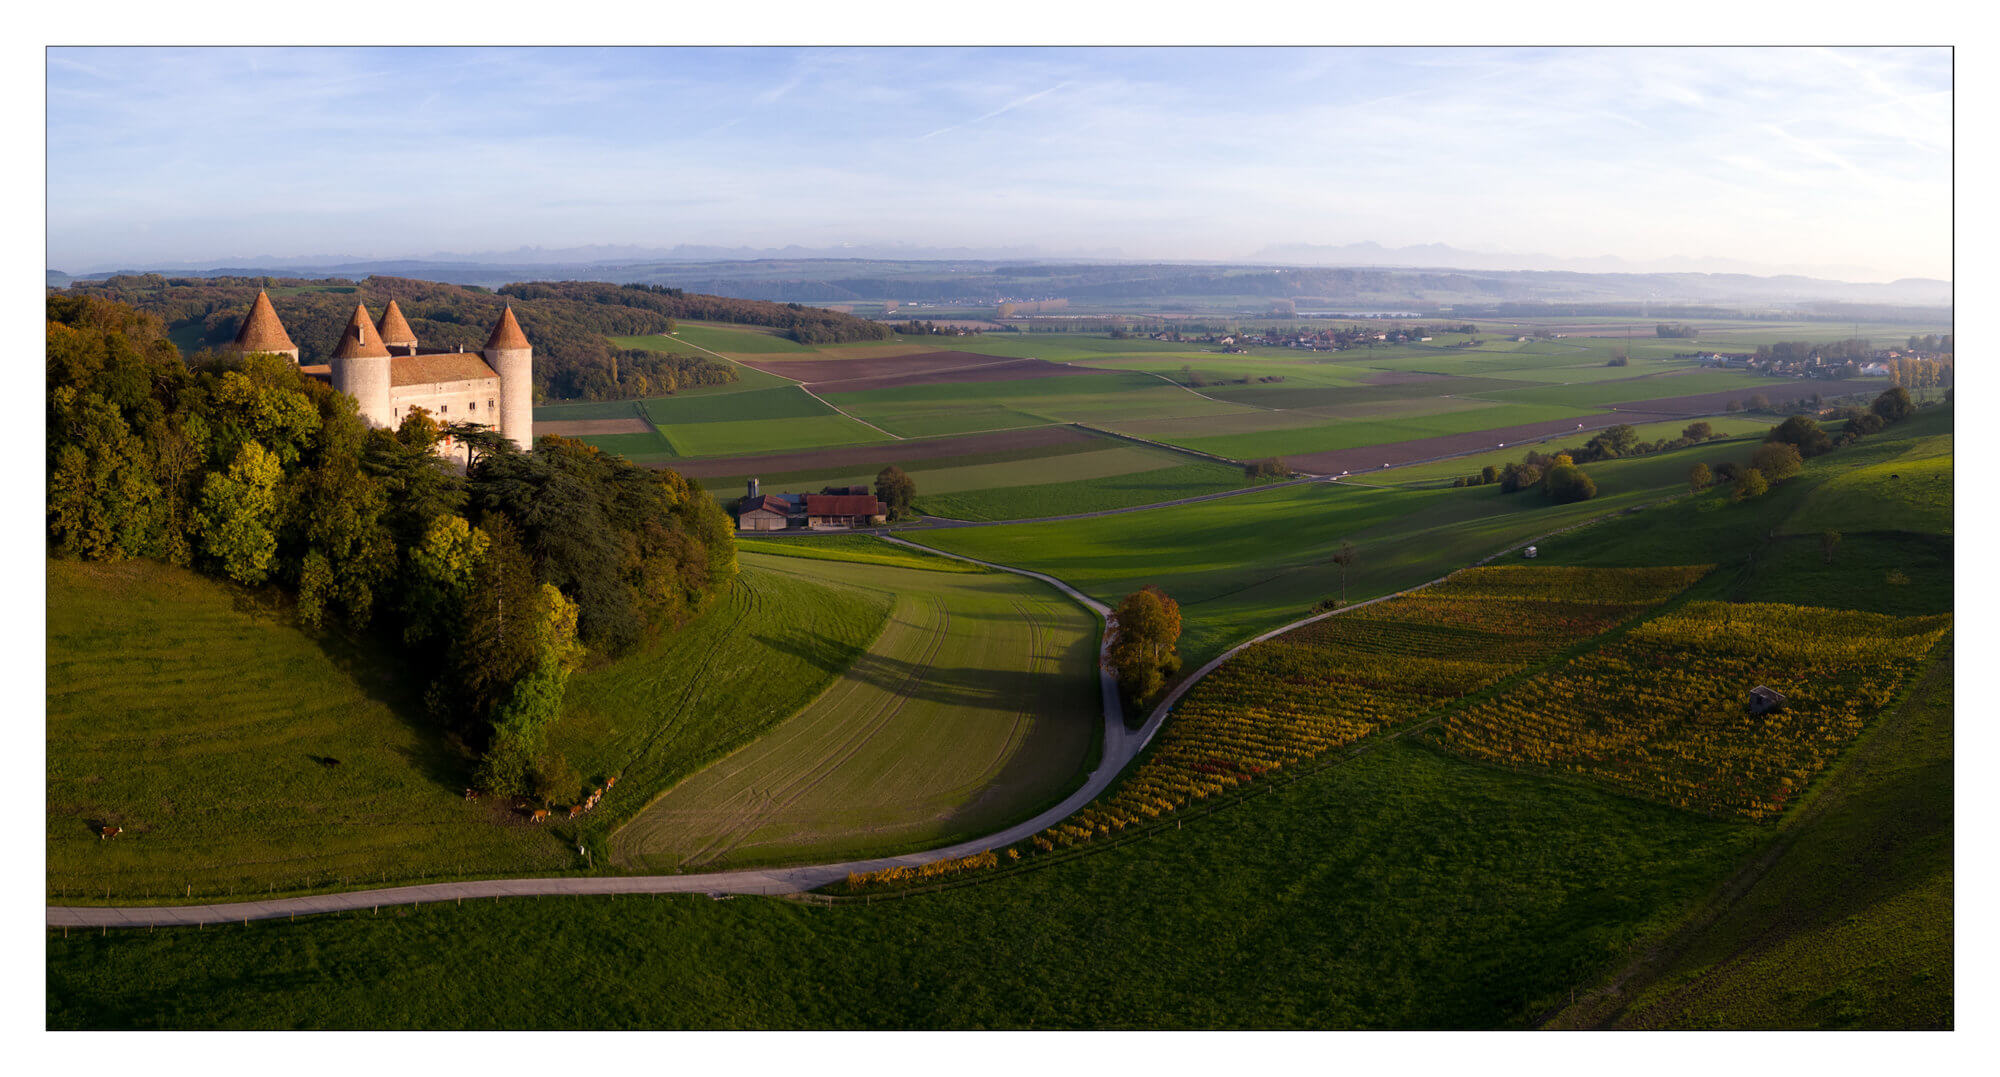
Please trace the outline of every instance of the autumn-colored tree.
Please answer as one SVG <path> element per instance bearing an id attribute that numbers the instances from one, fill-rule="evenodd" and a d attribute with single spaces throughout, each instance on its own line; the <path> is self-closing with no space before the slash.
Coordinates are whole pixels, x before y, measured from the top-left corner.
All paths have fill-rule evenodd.
<path id="1" fill-rule="evenodd" d="M 1886 423 L 1892 423 L 1900 421 L 1914 412 L 1915 406 L 1907 389 L 1899 385 L 1885 391 L 1878 396 L 1871 406 L 1871 410 Z"/>
<path id="2" fill-rule="evenodd" d="M 1696 421 L 1686 426 L 1683 430 L 1681 436 L 1690 441 L 1705 441 L 1714 436 L 1712 425 L 1706 421 Z"/>
<path id="3" fill-rule="evenodd" d="M 1547 471 L 1543 478 L 1542 485 L 1545 495 L 1559 503 L 1570 503 L 1589 499 L 1595 496 L 1597 491 L 1594 481 L 1581 469 L 1571 464 L 1559 463 Z M 1559 455 L 1558 461 L 1567 458 Z"/>
<path id="4" fill-rule="evenodd" d="M 1797 474 L 1801 470 L 1802 462 L 1799 450 L 1790 442 L 1776 441 L 1763 444 L 1751 455 L 1751 466 L 1760 472 L 1767 482 L 1780 482 Z"/>
<path id="5" fill-rule="evenodd" d="M 1175 647 L 1182 629 L 1178 604 L 1160 588 L 1149 586 L 1128 595 L 1109 616 L 1104 664 L 1116 677 L 1126 701 L 1136 707 L 1148 702 L 1181 666 Z"/>
<path id="6" fill-rule="evenodd" d="M 1697 462 L 1690 469 L 1688 473 L 1688 480 L 1691 492 L 1698 492 L 1708 487 L 1715 480 L 1710 467 L 1705 463 Z"/>
<path id="7" fill-rule="evenodd" d="M 1735 501 L 1745 501 L 1762 495 L 1768 491 L 1768 483 L 1761 472 L 1754 467 L 1741 470 L 1736 480 L 1732 496 Z"/>
<path id="8" fill-rule="evenodd" d="M 413 406 L 403 418 L 396 431 L 396 440 L 403 445 L 416 450 L 431 451 L 442 436 L 442 428 L 428 410 L 420 406 Z"/>

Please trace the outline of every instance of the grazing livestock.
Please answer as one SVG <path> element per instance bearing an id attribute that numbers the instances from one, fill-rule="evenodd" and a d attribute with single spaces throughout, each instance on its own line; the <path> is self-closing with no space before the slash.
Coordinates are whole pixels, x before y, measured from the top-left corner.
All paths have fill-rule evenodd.
<path id="1" fill-rule="evenodd" d="M 572 805 L 569 810 L 569 819 L 574 820 L 584 812 L 585 808 L 581 805 Z"/>
<path id="2" fill-rule="evenodd" d="M 604 788 L 607 790 L 614 786 L 618 776 L 614 775 L 607 778 L 606 783 Z"/>
<path id="3" fill-rule="evenodd" d="M 464 799 L 468 801 L 475 801 L 480 798 L 480 794 L 478 790 L 469 787 L 465 790 Z"/>
<path id="4" fill-rule="evenodd" d="M 99 828 L 99 834 L 100 840 L 116 837 L 122 833 L 122 826 L 106 825 Z"/>
<path id="5" fill-rule="evenodd" d="M 531 823 L 539 824 L 543 822 L 549 814 L 548 809 L 535 809 L 531 814 Z"/>

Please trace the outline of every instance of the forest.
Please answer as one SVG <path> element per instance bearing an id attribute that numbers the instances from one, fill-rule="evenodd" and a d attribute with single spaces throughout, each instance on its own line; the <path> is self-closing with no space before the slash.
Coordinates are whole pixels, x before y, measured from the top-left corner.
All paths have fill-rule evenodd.
<path id="1" fill-rule="evenodd" d="M 423 347 L 481 348 L 503 308 L 510 304 L 535 350 L 534 375 L 537 400 L 614 400 L 666 395 L 688 388 L 736 381 L 735 368 L 709 356 L 620 348 L 606 338 L 671 333 L 678 319 L 716 319 L 782 327 L 797 340 L 820 344 L 835 340 L 887 338 L 888 330 L 837 312 L 635 286 L 582 283 L 508 285 L 497 294 L 481 288 L 383 276 L 358 281 L 252 277 L 174 278 L 146 274 L 72 283 L 70 292 L 124 303 L 159 318 L 175 343 L 188 353 L 231 343 L 259 288 L 267 289 L 304 365 L 324 362 L 360 302 L 377 318 L 390 300 L 396 300 Z"/>
<path id="2" fill-rule="evenodd" d="M 568 767 L 543 744 L 547 724 L 559 713 L 567 676 L 583 664 L 625 654 L 656 633 L 675 630 L 707 605 L 737 571 L 731 523 L 698 485 L 672 471 L 640 468 L 580 442 L 544 435 L 528 453 L 482 427 L 441 426 L 418 409 L 395 431 L 368 428 L 351 399 L 272 355 L 211 356 L 190 366 L 154 315 L 97 296 L 53 294 L 47 301 L 47 545 L 51 556 L 101 561 L 150 558 L 281 593 L 307 630 L 368 632 L 389 643 L 426 690 L 426 707 L 441 733 L 481 757 L 481 782 L 498 793 L 523 793 L 564 778 Z M 433 449 L 447 432 L 469 445 L 475 460 L 463 473 Z"/>

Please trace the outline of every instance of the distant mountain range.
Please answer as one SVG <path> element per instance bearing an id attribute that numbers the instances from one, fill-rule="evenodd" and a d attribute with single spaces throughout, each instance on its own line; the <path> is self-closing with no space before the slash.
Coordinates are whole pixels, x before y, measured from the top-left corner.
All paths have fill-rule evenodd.
<path id="1" fill-rule="evenodd" d="M 1841 282 L 1869 282 L 1879 280 L 1880 274 L 1860 266 L 1756 263 L 1724 258 L 1680 256 L 1638 261 L 1609 256 L 1582 258 L 1530 253 L 1488 252 L 1466 250 L 1438 243 L 1392 248 L 1371 242 L 1338 245 L 1322 245 L 1302 243 L 1268 246 L 1253 254 L 1248 261 L 1293 265 L 1340 266 L 1372 266 L 1505 271 L 1564 271 L 1598 273 L 1690 273 L 1765 276 L 1799 276 Z"/>
<path id="2" fill-rule="evenodd" d="M 844 257 L 664 258 L 645 248 L 589 247 L 435 259 L 353 260 L 258 259 L 227 266 L 145 265 L 119 270 L 191 277 L 258 276 L 359 279 L 377 274 L 491 288 L 518 281 L 597 281 L 659 285 L 736 298 L 823 305 L 886 301 L 982 306 L 1005 300 L 1067 298 L 1077 311 L 1259 313 L 1284 300 L 1303 310 L 1497 311 L 1522 305 L 1564 308 L 1571 312 L 1670 316 L 1674 307 L 1726 308 L 1749 313 L 1807 312 L 1827 304 L 1925 308 L 1925 317 L 1950 316 L 1952 282 L 1924 279 L 1864 284 L 1799 275 L 1553 268 L 1526 270 L 1452 266 L 1420 267 L 1410 263 L 1485 257 L 1440 246 L 1394 249 L 1363 245 L 1268 248 L 1256 263 L 1228 264 L 964 258 L 880 258 L 859 249 Z M 59 288 L 72 278 L 51 269 L 48 284 Z M 1361 259 L 1368 264 L 1331 265 L 1320 259 Z M 687 255 L 712 248 L 681 247 L 672 253 Z"/>

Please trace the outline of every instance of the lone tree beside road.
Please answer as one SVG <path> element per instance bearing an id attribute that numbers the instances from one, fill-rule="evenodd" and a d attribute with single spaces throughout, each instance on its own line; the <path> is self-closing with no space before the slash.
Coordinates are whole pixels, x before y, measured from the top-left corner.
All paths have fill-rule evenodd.
<path id="1" fill-rule="evenodd" d="M 913 479 L 893 464 L 880 470 L 875 481 L 875 495 L 885 504 L 890 519 L 902 519 L 909 515 L 915 494 L 915 485 Z"/>
<path id="2" fill-rule="evenodd" d="M 1125 597 L 1108 618 L 1104 668 L 1115 675 L 1125 700 L 1136 708 L 1151 700 L 1165 684 L 1166 679 L 1179 671 L 1182 662 L 1175 648 L 1182 627 L 1178 604 L 1156 586 L 1148 586 Z"/>

